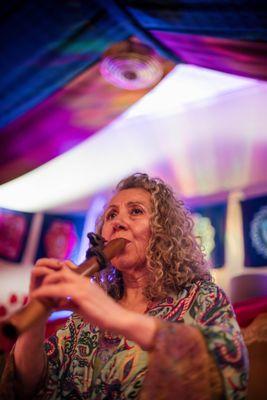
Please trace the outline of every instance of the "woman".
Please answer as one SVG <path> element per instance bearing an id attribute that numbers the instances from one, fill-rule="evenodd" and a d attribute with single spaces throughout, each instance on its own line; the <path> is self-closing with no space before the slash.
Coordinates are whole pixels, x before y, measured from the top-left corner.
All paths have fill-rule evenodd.
<path id="1" fill-rule="evenodd" d="M 98 230 L 107 241 L 121 237 L 126 238 L 129 242 L 121 255 L 113 258 L 111 270 L 95 278 L 105 290 L 96 283 L 73 273 L 72 269 L 77 268 L 69 261 L 60 261 L 53 259 L 40 259 L 33 270 L 30 289 L 31 297 L 41 300 L 52 299 L 63 309 L 66 303 L 76 311 L 65 327 L 47 340 L 43 351 L 45 319 L 18 338 L 14 351 L 13 361 L 6 370 L 5 381 L 15 380 L 14 390 L 19 398 L 62 399 L 176 399 L 245 398 L 247 381 L 247 353 L 232 308 L 223 292 L 212 282 L 199 246 L 192 232 L 193 224 L 181 201 L 176 200 L 170 188 L 158 179 L 151 179 L 145 174 L 134 174 L 118 184 L 116 192 L 98 222 Z M 44 277 L 41 287 L 35 283 Z"/>

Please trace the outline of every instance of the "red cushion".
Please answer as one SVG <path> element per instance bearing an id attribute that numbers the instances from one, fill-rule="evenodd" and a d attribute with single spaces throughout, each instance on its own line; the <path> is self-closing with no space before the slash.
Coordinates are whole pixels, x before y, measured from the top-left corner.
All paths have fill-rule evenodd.
<path id="1" fill-rule="evenodd" d="M 260 297 L 256 298 L 252 298 L 241 302 L 238 302 L 233 305 L 239 325 L 242 327 L 245 327 L 249 325 L 255 318 L 258 314 L 265 312 L 267 312 L 267 297 Z"/>

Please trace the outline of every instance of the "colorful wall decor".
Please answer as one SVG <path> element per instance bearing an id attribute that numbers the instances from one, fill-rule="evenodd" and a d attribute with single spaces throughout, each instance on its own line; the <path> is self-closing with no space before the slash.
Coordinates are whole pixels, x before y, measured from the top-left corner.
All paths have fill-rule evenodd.
<path id="1" fill-rule="evenodd" d="M 247 199 L 241 202 L 241 206 L 243 221 L 244 252 L 244 265 L 247 267 L 265 267 L 267 264 L 267 196 L 261 196 L 255 198 Z"/>
<path id="2" fill-rule="evenodd" d="M 76 263 L 79 254 L 80 244 L 83 232 L 85 220 L 85 213 L 73 213 L 71 214 L 45 214 L 38 247 L 37 252 L 36 259 L 44 257 L 64 259 L 69 259 Z"/>
<path id="3" fill-rule="evenodd" d="M 17 211 L 0 208 L 0 258 L 12 262 L 21 262 L 25 248 L 28 237 L 33 215 L 32 213 L 21 212 Z"/>
<path id="4" fill-rule="evenodd" d="M 202 207 L 194 208 L 192 211 L 195 224 L 194 231 L 197 237 L 199 237 L 201 241 L 201 244 L 206 255 L 206 258 L 213 268 L 219 268 L 224 266 L 225 260 L 225 249 L 224 242 L 225 236 L 226 216 L 227 204 L 225 203 Z"/>

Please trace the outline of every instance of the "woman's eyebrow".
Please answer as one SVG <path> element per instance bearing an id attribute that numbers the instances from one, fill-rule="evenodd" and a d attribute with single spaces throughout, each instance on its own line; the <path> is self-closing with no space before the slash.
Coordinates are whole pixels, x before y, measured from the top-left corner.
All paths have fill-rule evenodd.
<path id="1" fill-rule="evenodd" d="M 135 201 L 130 201 L 126 203 L 126 205 L 131 207 L 132 206 L 137 205 L 142 206 L 146 208 L 148 208 L 151 206 L 144 204 L 146 203 L 137 200 Z M 111 209 L 118 209 L 119 207 L 119 206 L 115 204 L 111 204 L 106 208 L 105 213 Z"/>
<path id="2" fill-rule="evenodd" d="M 146 205 L 142 202 L 138 201 L 130 201 L 126 204 L 129 205 L 131 206 L 132 205 L 144 205 L 144 206 Z"/>
<path id="3" fill-rule="evenodd" d="M 133 206 L 138 205 L 143 207 L 147 209 L 150 209 L 150 205 L 147 204 L 143 202 L 139 201 L 131 201 L 127 203 L 127 206 L 131 206 L 129 207 Z"/>
<path id="4" fill-rule="evenodd" d="M 118 206 L 114 204 L 111 204 L 106 208 L 105 213 L 110 209 L 114 208 L 118 208 Z"/>

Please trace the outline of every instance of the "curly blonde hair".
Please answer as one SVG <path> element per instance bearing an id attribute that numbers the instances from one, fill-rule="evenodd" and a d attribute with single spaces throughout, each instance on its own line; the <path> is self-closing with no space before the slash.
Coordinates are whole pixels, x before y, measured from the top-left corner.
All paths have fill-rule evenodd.
<path id="1" fill-rule="evenodd" d="M 211 276 L 199 243 L 193 233 L 193 228 L 194 224 L 189 211 L 185 209 L 183 202 L 176 199 L 171 188 L 159 178 L 150 178 L 147 174 L 141 173 L 136 173 L 118 182 L 115 193 L 117 193 L 123 190 L 135 188 L 143 189 L 150 193 L 151 197 L 152 212 L 150 224 L 151 230 L 151 236 L 147 250 L 147 266 L 148 274 L 147 285 L 144 289 L 144 295 L 148 300 L 153 301 L 166 298 L 170 292 L 179 290 L 188 284 L 201 280 L 211 280 Z M 106 280 L 108 292 L 115 298 L 120 298 L 123 293 L 123 283 L 121 275 L 118 270 L 106 272 L 102 281 Z M 97 220 L 97 230 L 100 234 L 103 224 L 103 215 Z M 111 278 L 113 273 L 115 279 Z"/>

